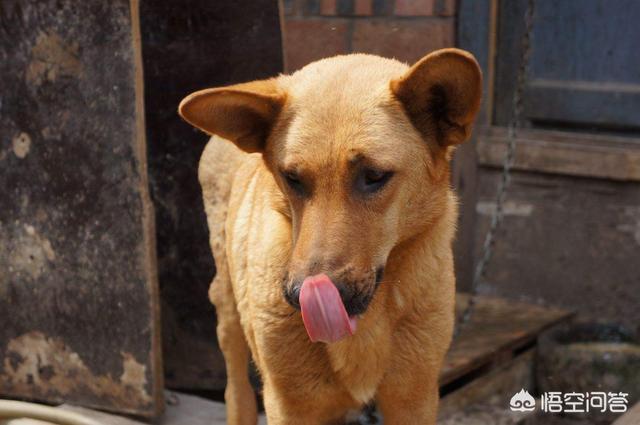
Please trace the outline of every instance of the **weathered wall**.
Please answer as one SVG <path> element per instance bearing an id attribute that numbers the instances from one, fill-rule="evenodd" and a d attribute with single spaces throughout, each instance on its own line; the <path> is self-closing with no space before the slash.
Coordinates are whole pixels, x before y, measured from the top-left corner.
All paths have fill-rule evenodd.
<path id="1" fill-rule="evenodd" d="M 535 1 L 527 74 L 523 80 L 523 108 L 513 164 L 513 181 L 507 192 L 505 219 L 497 235 L 493 256 L 479 291 L 484 293 L 574 309 L 582 315 L 601 320 L 621 321 L 635 328 L 640 324 L 640 183 L 640 130 L 628 102 L 640 82 L 636 60 L 626 43 L 637 30 L 638 3 L 630 2 L 609 7 L 607 2 L 597 0 L 586 2 Z M 469 212 L 464 236 L 472 235 L 468 251 L 475 249 L 475 259 L 479 258 L 489 221 L 508 140 L 506 125 L 513 111 L 512 100 L 524 47 L 522 38 L 525 33 L 528 1 L 459 0 L 459 45 L 475 54 L 484 72 L 485 94 L 475 133 L 475 144 L 462 149 L 466 164 L 461 175 L 465 188 L 463 211 Z M 594 51 L 609 52 L 605 62 Z M 585 48 L 575 49 L 576 42 Z M 568 25 L 576 31 L 566 32 Z"/>
<path id="2" fill-rule="evenodd" d="M 140 130 L 139 46 L 134 43 L 135 22 L 129 1 L 1 1 L 0 6 L 0 187 L 0 330 L 0 395 L 57 401 L 65 401 L 152 416 L 158 412 L 162 404 L 156 288 L 153 239 L 153 219 L 145 175 L 144 135 Z"/>
<path id="3" fill-rule="evenodd" d="M 197 172 L 200 155 L 208 139 L 206 135 L 182 121 L 177 114 L 177 106 L 182 98 L 196 90 L 275 76 L 282 71 L 283 65 L 278 2 L 271 0 L 256 0 L 239 2 L 202 0 L 164 1 L 142 0 L 141 5 L 141 24 L 144 65 L 146 116 L 151 191 L 156 209 L 158 269 L 162 304 L 163 348 L 167 386 L 177 388 L 223 389 L 225 384 L 224 362 L 216 344 L 215 329 L 215 312 L 207 294 L 215 269 L 208 241 L 208 233 Z"/>
<path id="4" fill-rule="evenodd" d="M 636 182 L 624 182 L 515 171 L 508 193 L 504 221 L 497 236 L 493 257 L 484 279 L 479 288 L 481 293 L 504 296 L 516 299 L 561 306 L 578 311 L 581 315 L 600 320 L 620 321 L 635 329 L 640 321 L 640 185 Z M 495 192 L 500 174 L 497 169 L 481 168 L 479 185 L 479 198 L 476 207 L 478 228 L 476 234 L 476 259 L 478 257 L 494 204 Z"/>
<path id="5" fill-rule="evenodd" d="M 455 43 L 456 1 L 452 0 L 284 0 L 285 27 L 285 53 L 288 71 L 295 71 L 310 62 L 324 57 L 355 52 L 371 53 L 393 58 L 412 63 L 430 51 L 445 47 L 452 47 Z"/>

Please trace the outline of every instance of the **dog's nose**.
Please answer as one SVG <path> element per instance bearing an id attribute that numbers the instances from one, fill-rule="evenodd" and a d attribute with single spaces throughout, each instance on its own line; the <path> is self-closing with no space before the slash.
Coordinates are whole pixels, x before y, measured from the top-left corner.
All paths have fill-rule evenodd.
<path id="1" fill-rule="evenodd" d="M 358 315 L 364 313 L 370 304 L 374 290 L 368 290 L 358 289 L 358 285 L 352 282 L 339 281 L 331 279 L 338 290 L 341 299 L 347 312 L 351 316 Z M 283 289 L 284 297 L 288 304 L 297 310 L 301 310 L 299 299 L 302 285 L 304 278 L 296 278 L 284 284 Z M 375 277 L 374 288 L 377 287 L 382 277 L 382 269 L 378 269 Z"/>
<path id="2" fill-rule="evenodd" d="M 379 286 L 382 281 L 384 274 L 384 266 L 379 266 L 376 270 L 375 277 L 375 281 L 376 287 Z"/>
<path id="3" fill-rule="evenodd" d="M 337 282 L 335 283 L 346 310 L 349 315 L 352 316 L 361 314 L 365 312 L 371 300 L 371 297 L 368 291 L 360 291 L 356 289 L 356 285 L 354 284 L 342 282 Z"/>
<path id="4" fill-rule="evenodd" d="M 299 302 L 300 292 L 302 284 L 302 280 L 295 280 L 289 285 L 285 286 L 284 291 L 284 296 L 286 301 L 295 309 L 300 310 L 300 304 Z"/>

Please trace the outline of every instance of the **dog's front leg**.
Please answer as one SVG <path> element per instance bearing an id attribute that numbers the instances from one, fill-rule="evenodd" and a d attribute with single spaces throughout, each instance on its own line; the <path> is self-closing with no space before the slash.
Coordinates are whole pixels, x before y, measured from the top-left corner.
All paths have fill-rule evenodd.
<path id="1" fill-rule="evenodd" d="M 331 425 L 336 422 L 327 421 L 314 407 L 315 401 L 313 397 L 309 397 L 305 402 L 299 399 L 295 401 L 287 397 L 286 391 L 281 391 L 265 379 L 263 386 L 263 398 L 266 416 L 268 425 Z"/>
<path id="2" fill-rule="evenodd" d="M 383 416 L 385 424 L 396 425 L 435 425 L 437 416 L 439 393 L 437 368 L 427 370 L 423 365 L 418 369 L 408 368 L 403 371 L 387 377 L 381 384 L 376 399 Z"/>
<path id="3" fill-rule="evenodd" d="M 218 341 L 225 360 L 227 377 L 227 384 L 225 390 L 225 396 L 227 416 L 227 425 L 255 425 L 257 421 L 257 408 L 255 394 L 249 380 L 248 367 L 250 353 L 249 348 L 244 336 L 235 302 L 225 261 L 218 261 L 218 273 L 210 289 L 210 298 L 215 305 L 218 319 L 217 330 Z"/>
<path id="4" fill-rule="evenodd" d="M 402 326 L 396 329 L 393 346 L 399 351 L 391 352 L 391 363 L 390 368 L 378 388 L 376 399 L 383 416 L 385 424 L 396 425 L 435 425 L 437 416 L 439 397 L 439 374 L 450 340 L 453 318 L 451 313 L 445 321 L 438 322 L 432 321 L 421 326 Z"/>

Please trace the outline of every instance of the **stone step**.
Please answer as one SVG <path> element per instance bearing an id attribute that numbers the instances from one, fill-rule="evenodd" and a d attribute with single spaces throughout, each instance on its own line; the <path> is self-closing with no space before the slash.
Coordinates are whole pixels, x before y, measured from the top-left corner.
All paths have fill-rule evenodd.
<path id="1" fill-rule="evenodd" d="M 182 393 L 167 391 L 166 398 L 168 402 L 163 417 L 154 425 L 226 425 L 225 407 L 224 403 L 209 400 L 199 397 Z M 62 409 L 72 411 L 95 420 L 104 425 L 148 425 L 148 422 L 134 418 L 116 415 L 81 407 L 66 404 L 58 407 Z M 47 422 L 21 418 L 2 421 L 0 418 L 0 425 L 58 425 Z M 259 419 L 259 425 L 266 425 L 266 418 L 262 414 Z"/>

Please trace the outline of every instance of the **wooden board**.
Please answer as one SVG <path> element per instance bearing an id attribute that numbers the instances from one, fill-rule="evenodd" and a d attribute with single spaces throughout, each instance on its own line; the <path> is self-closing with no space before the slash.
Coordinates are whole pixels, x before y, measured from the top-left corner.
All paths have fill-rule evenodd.
<path id="1" fill-rule="evenodd" d="M 523 413 L 517 412 L 513 412 L 503 406 L 499 406 L 492 404 L 480 404 L 471 406 L 467 410 L 460 411 L 438 420 L 437 425 L 531 425 L 527 419 L 535 416 L 529 412 Z M 584 424 L 572 424 L 570 425 L 586 425 Z M 546 422 L 545 425 L 551 425 Z"/>
<path id="2" fill-rule="evenodd" d="M 498 364 L 515 356 L 520 350 L 525 349 L 533 343 L 541 332 L 551 326 L 571 316 L 569 311 L 484 296 L 479 296 L 477 300 L 470 320 L 462 329 L 458 337 L 453 343 L 445 360 L 440 379 L 441 386 L 445 386 L 473 372 L 486 371 Z M 457 315 L 461 315 L 468 298 L 466 294 L 458 294 L 456 305 Z"/>
<path id="3" fill-rule="evenodd" d="M 215 333 L 216 321 L 214 309 L 208 298 L 208 289 L 215 272 L 214 261 L 208 244 L 208 233 L 200 186 L 197 179 L 198 162 L 208 137 L 183 121 L 176 113 L 181 98 L 196 90 L 275 76 L 283 70 L 283 64 L 278 2 L 270 0 L 232 1 L 189 0 L 154 1 L 143 0 L 140 6 L 141 33 L 143 49 L 146 115 L 150 181 L 156 216 L 158 268 L 162 308 L 163 353 L 167 385 L 174 388 L 223 390 L 225 383 L 225 371 L 222 356 L 217 346 Z"/>
<path id="4" fill-rule="evenodd" d="M 640 3 L 634 0 L 621 0 L 614 2 L 603 0 L 585 0 L 578 2 L 559 2 L 551 0 L 536 0 L 529 69 L 524 100 L 524 116 L 536 126 L 573 127 L 589 131 L 596 129 L 635 129 L 636 135 L 640 125 L 640 114 L 636 113 L 640 105 L 640 56 L 629 54 L 637 49 L 636 42 L 640 36 L 640 27 L 636 24 L 640 18 Z M 527 0 L 500 1 L 500 25 L 497 66 L 496 125 L 507 125 L 512 113 L 512 96 L 521 54 L 521 36 L 524 30 L 524 16 Z"/>
<path id="5" fill-rule="evenodd" d="M 454 242 L 455 270 L 458 289 L 464 291 L 470 289 L 472 283 L 474 270 L 474 244 L 475 230 L 478 171 L 478 160 L 475 146 L 484 127 L 491 122 L 493 109 L 494 53 L 497 16 L 497 0 L 458 0 L 457 33 L 457 46 L 474 54 L 482 70 L 483 76 L 483 97 L 480 111 L 470 140 L 457 148 L 453 158 L 452 171 L 452 181 L 460 202 L 457 237 Z"/>
<path id="6" fill-rule="evenodd" d="M 0 395 L 53 402 L 63 401 L 155 417 L 162 408 L 162 387 L 153 216 L 146 180 L 145 136 L 142 125 L 142 94 L 139 46 L 136 42 L 136 3 L 127 1 L 20 0 L 0 2 L 0 244 Z"/>
<path id="7" fill-rule="evenodd" d="M 490 403 L 507 410 L 512 396 L 523 388 L 532 391 L 535 387 L 534 365 L 536 350 L 532 348 L 512 359 L 499 364 L 492 370 L 441 398 L 438 413 L 439 418 L 445 418 L 476 405 Z"/>
<path id="8" fill-rule="evenodd" d="M 635 138 L 616 136 L 542 130 L 518 130 L 516 141 L 517 148 L 515 152 L 512 169 L 584 177 L 593 177 L 625 181 L 640 181 L 640 145 Z M 500 127 L 490 127 L 480 135 L 476 148 L 480 165 L 502 168 L 508 143 L 508 129 Z"/>

